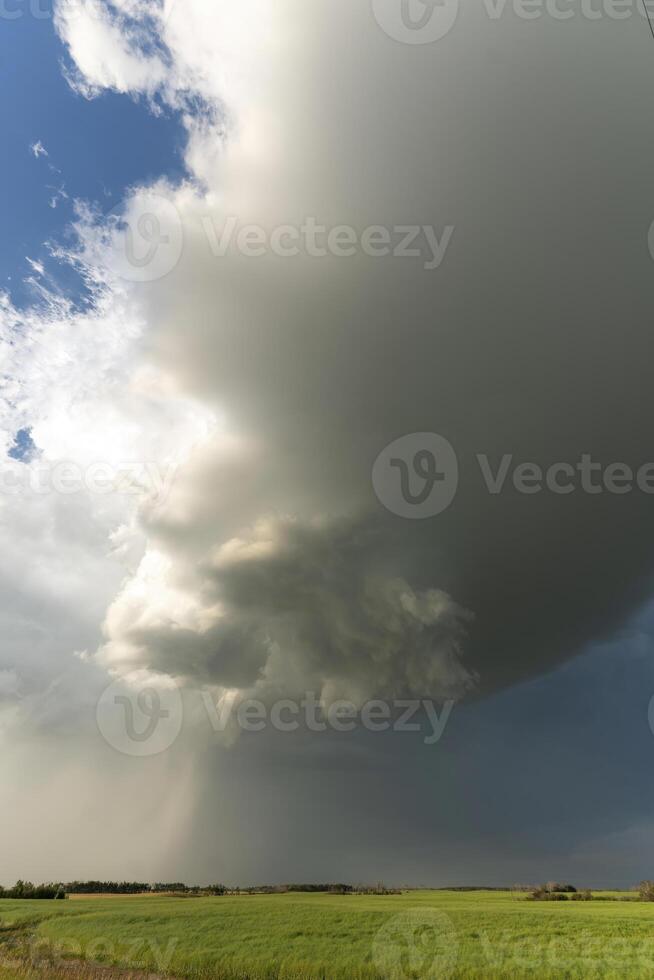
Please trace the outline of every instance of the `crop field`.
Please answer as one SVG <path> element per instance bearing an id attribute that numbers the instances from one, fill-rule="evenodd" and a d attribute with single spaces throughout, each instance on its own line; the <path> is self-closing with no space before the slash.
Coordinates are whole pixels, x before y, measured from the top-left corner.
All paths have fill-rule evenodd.
<path id="1" fill-rule="evenodd" d="M 0 905 L 0 980 L 42 978 L 142 978 L 146 977 L 213 978 L 221 980 L 416 980 L 420 978 L 581 977 L 654 977 L 654 903 L 636 902 L 629 893 L 595 893 L 593 902 L 533 902 L 522 893 L 490 892 L 409 891 L 398 895 L 342 895 L 293 893 L 262 896 L 241 895 L 212 898 L 132 897 L 87 897 L 72 901 L 3 901 Z"/>

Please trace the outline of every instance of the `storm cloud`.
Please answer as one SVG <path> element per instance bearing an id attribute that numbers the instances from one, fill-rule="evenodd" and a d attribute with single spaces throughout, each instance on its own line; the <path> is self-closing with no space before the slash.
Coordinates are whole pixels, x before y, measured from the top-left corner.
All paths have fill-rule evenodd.
<path id="1" fill-rule="evenodd" d="M 50 875 L 201 875 L 209 865 L 248 879 L 329 876 L 339 855 L 351 855 L 357 875 L 382 873 L 419 882 L 426 864 L 455 877 L 473 852 L 467 880 L 498 873 L 485 843 L 508 849 L 539 796 L 535 773 L 513 823 L 501 809 L 515 788 L 514 773 L 550 751 L 546 695 L 579 685 L 574 664 L 545 680 L 531 732 L 529 685 L 594 645 L 611 641 L 652 596 L 654 499 L 635 482 L 630 492 L 612 492 L 602 481 L 612 463 L 637 469 L 654 460 L 651 337 L 654 272 L 648 238 L 654 213 L 651 179 L 654 131 L 648 120 L 654 49 L 641 15 L 523 19 L 510 4 L 491 17 L 488 7 L 463 2 L 450 32 L 432 44 L 405 44 L 389 35 L 366 0 L 276 0 L 74 3 L 61 0 L 54 25 L 66 47 L 70 84 L 85 99 L 110 91 L 180 115 L 187 130 L 186 179 L 130 188 L 123 205 L 105 216 L 98 205 L 78 202 L 73 240 L 55 254 L 82 272 L 91 299 L 82 308 L 43 288 L 41 305 L 27 312 L 2 299 L 5 463 L 17 432 L 29 429 L 37 454 L 22 465 L 144 462 L 174 476 L 157 495 L 2 498 L 0 736 L 18 755 L 2 762 L 16 812 L 51 787 L 81 805 L 87 824 L 103 825 L 102 773 L 118 795 L 140 790 L 138 832 L 119 871 L 108 848 L 100 870 L 92 831 L 73 841 L 64 821 L 53 830 L 65 856 L 81 847 L 78 873 L 48 863 Z M 412 741 L 327 740 L 243 736 L 230 750 L 210 754 L 205 720 L 137 779 L 106 746 L 90 722 L 104 684 L 160 675 L 194 694 L 200 688 L 272 699 L 314 691 L 323 700 L 403 697 L 465 700 L 450 744 L 436 757 Z M 458 459 L 458 486 L 449 507 L 423 521 L 387 510 L 373 482 L 373 464 L 390 443 L 414 433 L 438 433 Z M 643 725 L 622 720 L 634 746 L 647 726 L 641 688 L 650 679 L 639 653 L 615 647 L 591 693 L 599 706 L 625 670 L 624 702 L 642 713 Z M 573 476 L 573 492 L 520 492 L 514 469 L 527 463 Z M 580 798 L 566 867 L 588 867 L 593 846 L 610 832 L 602 819 L 584 839 Z M 577 708 L 570 701 L 544 796 L 563 772 L 570 787 L 578 784 L 577 760 L 565 765 Z M 650 833 L 633 804 L 613 814 L 625 850 Z M 20 789 L 16 775 L 41 756 L 43 732 L 57 740 L 46 760 L 49 782 Z M 475 791 L 498 801 L 486 828 L 479 828 Z M 575 470 L 585 456 L 600 465 L 590 493 Z M 510 868 L 527 876 L 531 838 Z M 176 806 L 169 786 L 184 772 L 184 805 Z M 532 733 L 521 751 L 506 749 L 517 731 Z M 504 472 L 500 492 L 492 492 L 483 474 Z M 343 827 L 342 794 L 350 794 L 352 821 Z M 594 806 L 606 790 L 600 773 L 592 787 Z M 405 806 L 417 785 L 424 806 Z M 555 844 L 542 851 L 543 876 Z M 412 227 L 411 246 L 394 248 Z M 612 773 L 625 768 L 616 747 Z M 19 857 L 36 853 L 28 839 Z"/>
<path id="2" fill-rule="evenodd" d="M 649 594 L 653 503 L 646 493 L 518 493 L 509 479 L 500 494 L 490 494 L 478 466 L 478 453 L 496 470 L 505 456 L 546 467 L 590 455 L 604 466 L 622 461 L 636 469 L 653 457 L 648 359 L 653 264 L 648 249 L 648 130 L 642 78 L 651 65 L 642 20 L 523 21 L 509 8 L 500 20 L 464 8 L 455 29 L 435 45 L 401 45 L 381 31 L 368 4 L 252 5 L 240 15 L 224 4 L 211 13 L 198 1 L 172 11 L 159 29 L 172 57 L 162 97 L 179 100 L 193 63 L 195 90 L 217 115 L 191 121 L 188 161 L 199 183 L 168 191 L 184 238 L 180 260 L 164 277 L 135 288 L 147 323 L 147 355 L 184 392 L 210 405 L 222 422 L 220 438 L 203 446 L 180 476 L 166 507 L 142 518 L 150 547 L 163 557 L 158 582 L 151 576 L 138 613 L 128 587 L 109 612 L 106 657 L 145 667 L 234 684 L 262 678 L 282 634 L 292 662 L 303 656 L 324 681 L 368 675 L 370 693 L 407 688 L 437 695 L 450 689 L 429 666 L 428 645 L 441 657 L 444 624 L 421 623 L 422 673 L 406 667 L 412 628 L 393 647 L 398 667 L 381 671 L 393 602 L 377 598 L 373 615 L 362 598 L 373 589 L 387 597 L 394 581 L 421 604 L 437 593 L 466 612 L 465 626 L 451 618 L 447 660 L 456 654 L 461 689 L 488 690 L 546 670 L 618 628 Z M 461 465 L 459 492 L 447 512 L 424 522 L 404 520 L 385 512 L 372 491 L 371 466 L 384 446 L 407 433 L 435 431 L 450 440 Z M 238 246 L 216 247 L 230 222 L 260 227 L 269 242 L 276 229 L 305 228 L 309 220 L 323 227 L 390 228 L 455 229 L 439 268 L 426 268 L 425 256 L 314 254 L 245 254 Z M 186 36 L 192 20 L 240 40 L 223 65 Z M 148 616 L 149 595 L 174 583 L 193 623 Z M 241 541 L 220 574 L 214 556 Z M 273 530 L 260 540 L 261 521 Z M 611 67 L 623 65 L 618 85 Z"/>

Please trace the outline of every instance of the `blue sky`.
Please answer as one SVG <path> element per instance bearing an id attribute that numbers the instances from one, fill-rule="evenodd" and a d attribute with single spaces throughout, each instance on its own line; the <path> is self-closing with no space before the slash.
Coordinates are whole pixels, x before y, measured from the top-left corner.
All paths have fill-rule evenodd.
<path id="1" fill-rule="evenodd" d="M 143 104 L 119 94 L 105 93 L 89 101 L 71 89 L 61 71 L 67 55 L 55 32 L 51 17 L 33 17 L 26 3 L 20 7 L 23 15 L 13 20 L 3 20 L 0 35 L 0 80 L 8 96 L 3 100 L 0 115 L 3 137 L 2 171 L 0 207 L 3 215 L 3 233 L 0 237 L 0 284 L 20 306 L 34 297 L 23 281 L 30 271 L 25 256 L 43 261 L 48 255 L 43 243 L 48 240 L 63 241 L 75 198 L 90 201 L 107 212 L 118 204 L 129 185 L 164 175 L 177 179 L 185 173 L 182 156 L 185 134 L 178 117 L 166 109 L 156 116 Z M 61 269 L 58 274 L 68 289 L 76 290 L 75 277 Z M 35 158 L 29 146 L 40 140 L 49 155 Z M 69 198 L 59 197 L 56 209 L 48 203 L 62 186 Z"/>

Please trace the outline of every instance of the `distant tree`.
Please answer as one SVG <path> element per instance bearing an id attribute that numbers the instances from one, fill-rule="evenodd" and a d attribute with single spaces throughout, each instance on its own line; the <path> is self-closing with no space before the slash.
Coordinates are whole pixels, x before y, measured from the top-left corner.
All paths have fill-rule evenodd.
<path id="1" fill-rule="evenodd" d="M 563 901 L 567 900 L 568 896 L 566 893 L 551 889 L 550 885 L 554 883 L 548 883 L 534 889 L 529 896 L 530 899 L 536 901 Z"/>
<path id="2" fill-rule="evenodd" d="M 654 881 L 648 880 L 644 880 L 640 882 L 639 889 L 639 896 L 641 901 L 647 901 L 649 902 L 654 901 Z"/>
<path id="3" fill-rule="evenodd" d="M 28 899 L 33 900 L 37 899 L 48 900 L 66 897 L 65 891 L 61 885 L 50 883 L 36 886 L 29 882 L 19 880 L 13 888 L 9 889 L 0 888 L 0 898 L 5 899 Z"/>

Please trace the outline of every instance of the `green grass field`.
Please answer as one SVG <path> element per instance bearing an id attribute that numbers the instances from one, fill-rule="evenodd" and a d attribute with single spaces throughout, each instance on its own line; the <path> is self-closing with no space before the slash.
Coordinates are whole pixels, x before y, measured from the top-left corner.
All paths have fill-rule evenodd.
<path id="1" fill-rule="evenodd" d="M 654 904 L 626 901 L 616 893 L 604 893 L 601 902 L 530 902 L 522 895 L 500 892 L 461 893 L 424 891 L 392 896 L 334 896 L 323 894 L 293 894 L 212 898 L 118 897 L 49 902 L 0 902 L 0 980 L 21 977 L 163 976 L 228 980 L 382 980 L 415 980 L 419 978 L 580 977 L 654 977 Z M 126 973 L 99 969 L 110 965 Z M 20 957 L 23 967 L 11 965 Z"/>

